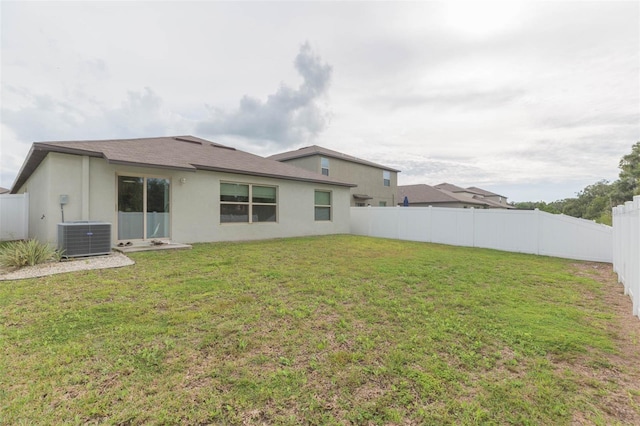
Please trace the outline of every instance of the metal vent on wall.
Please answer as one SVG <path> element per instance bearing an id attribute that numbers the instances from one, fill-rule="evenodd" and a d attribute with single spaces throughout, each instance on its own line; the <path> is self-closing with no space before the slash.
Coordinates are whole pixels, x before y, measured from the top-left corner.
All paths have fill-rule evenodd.
<path id="1" fill-rule="evenodd" d="M 63 251 L 63 257 L 73 257 L 97 255 L 107 254 L 111 254 L 111 224 L 102 222 L 80 221 L 75 222 L 58 223 L 58 249 Z"/>

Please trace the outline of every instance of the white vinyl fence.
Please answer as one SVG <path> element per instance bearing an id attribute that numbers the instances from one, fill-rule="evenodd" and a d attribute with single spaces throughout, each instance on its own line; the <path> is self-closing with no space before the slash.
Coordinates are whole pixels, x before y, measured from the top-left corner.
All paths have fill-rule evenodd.
<path id="1" fill-rule="evenodd" d="M 477 247 L 589 261 L 612 262 L 612 228 L 587 220 L 533 210 L 472 209 L 425 207 L 351 207 L 351 230 L 353 234 L 396 239 L 429 242 L 472 247 Z"/>
<path id="2" fill-rule="evenodd" d="M 625 293 L 631 297 L 633 308 L 633 315 L 639 316 L 640 298 L 640 196 L 635 196 L 633 200 L 614 208 L 612 213 L 613 221 L 613 270 L 618 274 L 618 279 L 624 286 Z"/>
<path id="3" fill-rule="evenodd" d="M 29 201 L 29 196 L 26 194 L 4 194 L 0 195 L 0 241 L 20 240 L 28 238 L 28 223 Z"/>

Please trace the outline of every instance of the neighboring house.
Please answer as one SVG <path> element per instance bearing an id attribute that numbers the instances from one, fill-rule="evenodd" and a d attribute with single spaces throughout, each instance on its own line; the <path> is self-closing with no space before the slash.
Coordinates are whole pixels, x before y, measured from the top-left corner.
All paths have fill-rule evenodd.
<path id="1" fill-rule="evenodd" d="M 273 155 L 267 158 L 286 163 L 344 181 L 355 183 L 358 186 L 351 188 L 351 206 L 394 206 L 398 203 L 397 192 L 397 178 L 398 170 L 355 157 L 315 145 L 296 150 Z"/>
<path id="2" fill-rule="evenodd" d="M 100 221 L 112 223 L 112 244 L 130 241 L 134 244 L 155 238 L 185 243 L 273 238 L 309 235 L 348 233 L 350 228 L 350 188 L 354 185 L 333 177 L 311 172 L 192 136 L 179 136 L 136 139 L 34 143 L 12 188 L 12 193 L 30 193 L 29 236 L 53 244 L 57 243 L 57 225 L 64 215 L 65 221 Z"/>
<path id="3" fill-rule="evenodd" d="M 504 208 L 512 209 L 516 207 L 509 205 L 507 201 L 507 197 L 476 187 L 470 187 L 466 189 L 479 197 L 480 195 L 484 201 L 491 201 L 498 204 Z"/>
<path id="4" fill-rule="evenodd" d="M 10 193 L 10 190 L 2 187 L 0 187 L 0 194 L 5 194 Z"/>
<path id="5" fill-rule="evenodd" d="M 399 199 L 398 204 L 402 205 L 406 196 L 409 206 L 427 206 L 442 207 L 465 208 L 491 208 L 512 209 L 513 207 L 507 204 L 507 198 L 503 196 L 475 187 L 463 188 L 447 183 L 443 183 L 435 186 L 431 186 L 423 184 L 400 186 L 398 187 Z"/>

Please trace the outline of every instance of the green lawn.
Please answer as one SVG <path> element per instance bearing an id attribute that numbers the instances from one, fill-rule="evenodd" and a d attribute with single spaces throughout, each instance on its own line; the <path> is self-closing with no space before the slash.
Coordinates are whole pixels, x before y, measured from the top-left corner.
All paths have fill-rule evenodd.
<path id="1" fill-rule="evenodd" d="M 88 271 L 28 280 L 0 282 L 0 424 L 209 424 L 568 424 L 575 422 L 598 424 L 627 423 L 639 418 L 640 381 L 622 390 L 623 377 L 637 373 L 612 361 L 621 357 L 615 314 L 602 296 L 611 289 L 587 274 L 578 275 L 574 261 L 486 250 L 350 236 L 346 235 L 239 243 L 199 244 L 189 251 L 162 251 L 131 254 L 137 265 L 118 269 Z M 625 415 L 615 411 L 624 405 Z"/>

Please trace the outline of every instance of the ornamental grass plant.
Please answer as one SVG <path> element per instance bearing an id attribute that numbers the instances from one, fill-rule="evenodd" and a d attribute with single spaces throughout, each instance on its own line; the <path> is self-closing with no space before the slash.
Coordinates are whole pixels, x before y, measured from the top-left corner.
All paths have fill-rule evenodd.
<path id="1" fill-rule="evenodd" d="M 61 258 L 61 253 L 47 244 L 37 241 L 39 240 L 31 239 L 12 242 L 0 247 L 0 265 L 11 268 L 19 268 L 27 266 L 32 266 L 43 263 L 50 262 L 58 262 Z"/>

